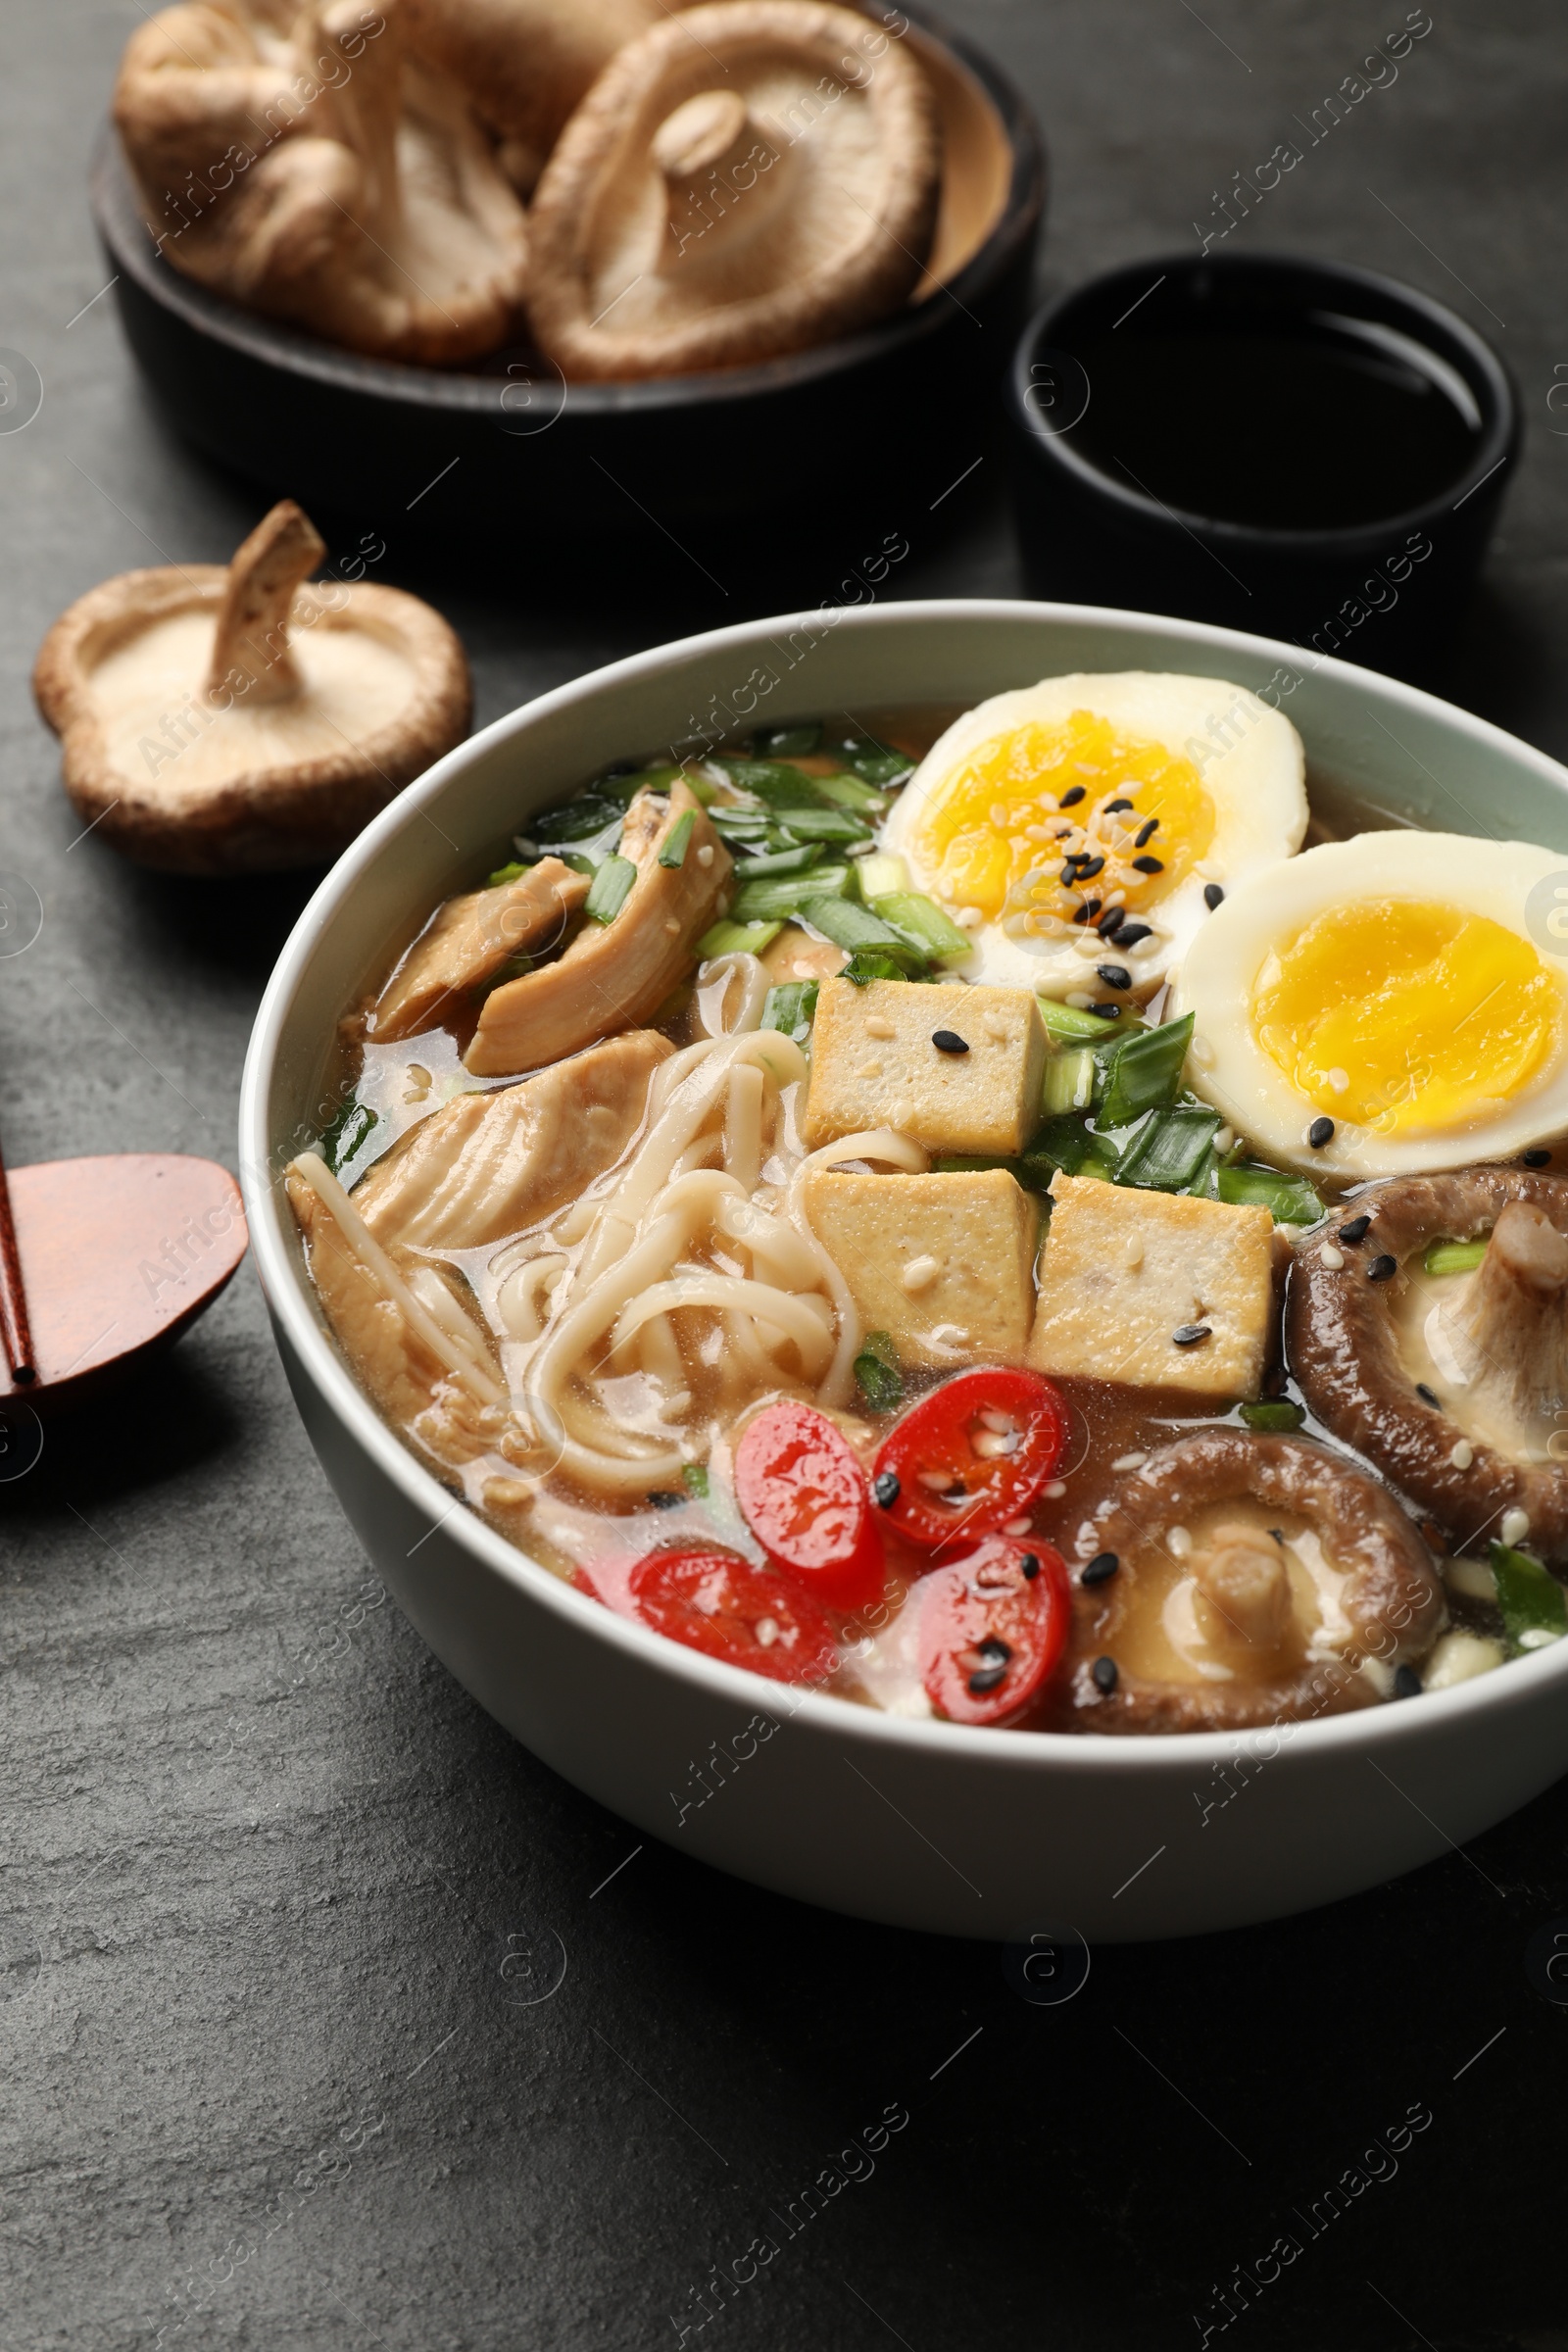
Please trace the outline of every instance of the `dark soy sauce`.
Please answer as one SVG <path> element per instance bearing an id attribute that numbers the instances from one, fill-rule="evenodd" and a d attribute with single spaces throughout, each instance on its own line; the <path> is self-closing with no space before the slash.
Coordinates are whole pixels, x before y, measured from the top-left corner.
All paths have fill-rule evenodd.
<path id="1" fill-rule="evenodd" d="M 1446 364 L 1396 329 L 1333 315 L 1234 307 L 1203 316 L 1183 303 L 1168 315 L 1071 339 L 1091 386 L 1090 405 L 1071 436 L 1077 453 L 1113 480 L 1189 514 L 1255 528 L 1323 529 L 1368 525 L 1422 506 L 1458 481 L 1478 447 L 1482 417 L 1466 384 Z"/>

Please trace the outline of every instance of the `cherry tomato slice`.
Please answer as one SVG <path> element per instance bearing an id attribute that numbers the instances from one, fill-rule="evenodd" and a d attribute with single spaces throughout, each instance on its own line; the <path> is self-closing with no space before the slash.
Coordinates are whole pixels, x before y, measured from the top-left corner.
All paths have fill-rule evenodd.
<path id="1" fill-rule="evenodd" d="M 1029 1507 L 1055 1472 L 1066 1443 L 1067 1415 L 1058 1392 L 1043 1377 L 1023 1369 L 979 1369 L 955 1376 L 914 1404 L 890 1431 L 876 1456 L 871 1489 L 878 1505 L 902 1537 L 937 1548 L 992 1532 Z M 949 1482 L 945 1490 L 934 1484 L 939 1473 Z"/>
<path id="2" fill-rule="evenodd" d="M 850 1444 L 832 1421 L 809 1405 L 785 1399 L 766 1407 L 747 1425 L 735 1452 L 735 1495 L 745 1519 L 773 1563 L 818 1598 L 838 1608 L 853 1609 L 880 1595 L 884 1582 L 882 1540 L 871 1513 L 866 1477 Z"/>
<path id="3" fill-rule="evenodd" d="M 1013 1716 L 1035 1695 L 1062 1656 L 1072 1614 L 1065 1563 L 1053 1546 L 1035 1539 L 1010 1540 L 989 1537 L 964 1559 L 933 1571 L 920 1585 L 919 1658 L 925 1691 L 939 1714 L 964 1725 L 992 1725 Z"/>
<path id="4" fill-rule="evenodd" d="M 656 1550 L 637 1560 L 613 1559 L 589 1563 L 577 1569 L 576 1584 L 616 1611 L 674 1641 L 728 1663 L 782 1682 L 817 1681 L 833 1670 L 837 1649 L 829 1623 L 811 1597 L 736 1555 L 716 1550 Z"/>

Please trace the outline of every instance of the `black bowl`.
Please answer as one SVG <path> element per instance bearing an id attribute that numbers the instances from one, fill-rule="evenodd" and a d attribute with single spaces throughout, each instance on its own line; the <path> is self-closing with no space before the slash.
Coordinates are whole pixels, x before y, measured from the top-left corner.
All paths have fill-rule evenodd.
<path id="1" fill-rule="evenodd" d="M 945 285 L 881 323 L 832 344 L 753 367 L 651 381 L 570 384 L 524 345 L 495 354 L 472 373 L 371 361 L 246 310 L 185 277 L 157 255 L 140 214 L 117 136 L 106 126 L 92 164 L 92 204 L 128 342 L 164 411 L 179 432 L 219 462 L 304 504 L 494 549 L 499 533 L 514 532 L 518 569 L 539 565 L 538 530 L 566 531 L 585 546 L 607 533 L 780 518 L 797 534 L 823 513 L 869 507 L 893 484 L 911 477 L 935 497 L 972 451 L 1001 386 L 1025 311 L 1046 191 L 1041 137 L 1020 92 L 982 52 L 912 9 L 925 43 L 966 70 L 1000 122 L 1011 167 L 1001 211 L 980 246 Z"/>
<path id="2" fill-rule="evenodd" d="M 1357 269 L 1276 256 L 1200 259 L 1185 256 L 1134 265 L 1096 278 L 1045 308 L 1023 333 L 1007 386 L 1017 522 L 1030 590 L 1039 597 L 1165 612 L 1295 641 L 1312 655 L 1331 654 L 1405 676 L 1430 678 L 1439 666 L 1473 586 L 1520 443 L 1513 382 L 1492 346 L 1446 307 L 1393 280 Z M 1276 505 L 1290 519 L 1242 520 L 1200 511 L 1192 493 L 1166 496 L 1115 442 L 1119 431 L 1142 447 L 1136 403 L 1171 403 L 1183 388 L 1156 368 L 1132 396 L 1113 336 L 1130 328 L 1145 353 L 1191 351 L 1198 335 L 1268 334 L 1282 353 L 1331 341 L 1364 347 L 1367 373 L 1424 375 L 1454 418 L 1453 463 L 1419 480 L 1397 441 L 1388 453 L 1388 472 L 1350 497 L 1313 482 L 1314 435 L 1304 428 L 1280 460 L 1272 500 L 1257 493 L 1256 449 L 1243 450 L 1249 404 L 1268 404 L 1278 387 L 1238 372 L 1231 400 L 1189 410 L 1184 447 L 1195 472 L 1243 496 L 1243 471 L 1258 506 Z M 1085 431 L 1099 373 L 1103 395 L 1095 430 Z M 1105 425 L 1114 381 L 1116 428 Z M 1377 488 L 1388 488 L 1388 512 L 1378 512 Z"/>

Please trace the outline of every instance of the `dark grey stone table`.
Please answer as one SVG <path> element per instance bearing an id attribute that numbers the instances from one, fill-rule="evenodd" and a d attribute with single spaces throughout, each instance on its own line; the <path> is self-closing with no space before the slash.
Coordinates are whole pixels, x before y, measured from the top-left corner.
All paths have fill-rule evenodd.
<path id="1" fill-rule="evenodd" d="M 303 1440 L 248 1268 L 196 1334 L 116 1401 L 53 1426 L 37 1468 L 0 1489 L 0 2335 L 3 2346 L 485 2348 L 713 2346 L 955 2352 L 995 2341 L 1073 2352 L 1233 2339 L 1258 2347 L 1568 2347 L 1560 2188 L 1567 2016 L 1531 1989 L 1526 1945 L 1568 1902 L 1568 1795 L 1562 1789 L 1413 1878 L 1295 1923 L 1178 1946 L 1103 1949 L 1070 2005 L 1029 2008 L 1005 1986 L 995 1946 L 923 1940 L 810 1912 L 710 1875 L 579 1798 L 483 1718 L 382 1598 Z M 42 413 L 0 442 L 0 862 L 40 894 L 42 934 L 0 967 L 0 1129 L 14 1162 L 125 1147 L 233 1155 L 237 1079 L 253 1007 L 307 884 L 203 891 L 131 873 L 74 824 L 26 686 L 35 645 L 57 610 L 106 573 L 147 562 L 226 558 L 260 504 L 165 437 L 129 368 L 83 208 L 84 161 L 137 0 L 5 0 L 0 336 L 42 371 Z M 1568 413 L 1561 235 L 1568 216 L 1568 42 L 1547 0 L 1432 0 L 1434 29 L 1233 238 L 1371 264 L 1445 297 L 1498 343 L 1521 384 L 1529 443 L 1450 692 L 1559 757 L 1568 755 Z M 975 0 L 962 14 L 1032 91 L 1054 165 L 1045 283 L 1197 239 L 1233 172 L 1264 158 L 1405 14 L 1336 1 Z M 597 662 L 688 627 L 830 592 L 845 557 L 824 516 L 752 587 L 722 599 L 673 552 L 565 594 L 550 548 L 501 548 L 486 579 L 427 555 L 389 514 L 385 575 L 434 596 L 471 646 L 482 720 Z M 1014 592 L 1018 570 L 992 464 L 942 510 L 889 514 L 912 543 L 899 594 Z M 808 2222 L 802 2193 L 825 2172 L 839 2185 Z"/>

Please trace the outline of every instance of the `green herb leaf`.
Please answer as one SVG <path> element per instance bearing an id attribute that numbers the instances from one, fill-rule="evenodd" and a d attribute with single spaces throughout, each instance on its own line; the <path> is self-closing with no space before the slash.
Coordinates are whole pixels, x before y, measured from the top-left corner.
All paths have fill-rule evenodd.
<path id="1" fill-rule="evenodd" d="M 743 923 L 731 920 L 720 920 L 697 941 L 696 952 L 701 960 L 712 959 L 727 954 L 743 952 L 759 955 L 777 937 L 784 927 L 782 920 Z"/>
<path id="2" fill-rule="evenodd" d="M 350 1096 L 319 1138 L 318 1150 L 332 1173 L 336 1176 L 356 1156 L 378 1123 L 376 1113 Z"/>
<path id="3" fill-rule="evenodd" d="M 677 820 L 659 855 L 658 862 L 662 868 L 677 869 L 683 866 L 696 821 L 696 812 L 688 809 Z"/>
<path id="4" fill-rule="evenodd" d="M 904 1385 L 897 1352 L 890 1334 L 874 1330 L 865 1334 L 853 1367 L 856 1380 L 870 1409 L 880 1412 L 895 1411 L 904 1401 Z"/>
<path id="5" fill-rule="evenodd" d="M 1324 1214 L 1324 1204 L 1308 1182 L 1260 1165 L 1248 1163 L 1236 1165 L 1222 1164 L 1217 1171 L 1217 1198 L 1230 1204 L 1268 1206 L 1276 1222 L 1304 1225 L 1316 1222 Z"/>
<path id="6" fill-rule="evenodd" d="M 1287 1398 L 1245 1403 L 1240 1407 L 1241 1417 L 1247 1428 L 1261 1432 L 1290 1432 L 1299 1429 L 1305 1421 L 1304 1407 Z"/>
<path id="7" fill-rule="evenodd" d="M 604 925 L 612 923 L 621 910 L 637 878 L 637 867 L 632 861 L 618 856 L 612 856 L 604 860 L 595 874 L 584 904 L 584 910 L 588 917 Z"/>
<path id="8" fill-rule="evenodd" d="M 707 1500 L 710 1492 L 709 1472 L 705 1465 L 693 1463 L 683 1465 L 681 1475 L 683 1484 L 690 1494 L 696 1499 Z"/>
<path id="9" fill-rule="evenodd" d="M 918 981 L 926 977 L 923 973 L 909 971 L 891 955 L 865 948 L 852 954 L 848 962 L 837 976 L 848 980 L 859 988 L 873 980 L 884 979 Z"/>
<path id="10" fill-rule="evenodd" d="M 1486 1254 L 1488 1243 L 1483 1239 L 1471 1242 L 1439 1241 L 1428 1245 L 1423 1259 L 1423 1271 L 1430 1276 L 1446 1276 L 1473 1271 L 1480 1266 Z"/>
<path id="11" fill-rule="evenodd" d="M 1116 1162 L 1114 1180 L 1118 1185 L 1171 1192 L 1186 1191 L 1202 1165 L 1220 1122 L 1218 1113 L 1203 1107 L 1181 1107 L 1152 1113 L 1124 1147 Z"/>
<path id="12" fill-rule="evenodd" d="M 975 942 L 931 899 L 922 893 L 905 891 L 884 894 L 870 901 L 872 910 L 936 961 L 954 960 L 972 954 Z"/>
<path id="13" fill-rule="evenodd" d="M 814 1015 L 819 984 L 814 981 L 801 981 L 772 986 L 765 998 L 760 1026 L 760 1030 L 775 1030 L 803 1045 L 808 1036 Z"/>
<path id="14" fill-rule="evenodd" d="M 1563 1590 L 1539 1560 L 1494 1539 L 1488 1548 L 1504 1627 L 1510 1645 L 1516 1649 L 1543 1646 L 1540 1636 L 1560 1637 L 1568 1633 L 1568 1608 Z"/>
<path id="15" fill-rule="evenodd" d="M 1195 1021 L 1191 1013 L 1171 1023 L 1121 1035 L 1105 1064 L 1103 1093 L 1097 1111 L 1102 1127 L 1126 1126 L 1149 1111 L 1172 1108 L 1176 1102 L 1183 1067 Z"/>

